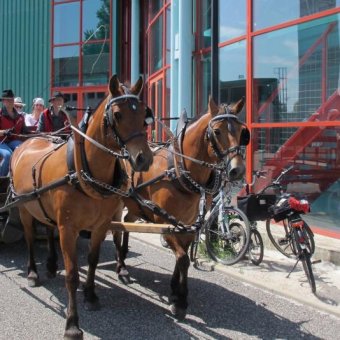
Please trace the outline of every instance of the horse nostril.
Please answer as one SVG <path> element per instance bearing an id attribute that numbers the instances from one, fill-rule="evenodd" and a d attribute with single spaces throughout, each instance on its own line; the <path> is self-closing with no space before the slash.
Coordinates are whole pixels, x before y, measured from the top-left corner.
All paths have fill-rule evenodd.
<path id="1" fill-rule="evenodd" d="M 231 169 L 230 170 L 228 174 L 230 180 L 237 180 L 241 179 L 244 174 L 244 167 L 235 167 Z"/>
<path id="2" fill-rule="evenodd" d="M 136 158 L 135 160 L 136 164 L 140 166 L 144 164 L 145 160 L 145 158 L 143 154 L 144 153 L 139 153 Z"/>
<path id="3" fill-rule="evenodd" d="M 234 168 L 230 170 L 228 175 L 230 180 L 233 180 L 237 178 L 238 174 L 238 169 L 236 168 Z"/>

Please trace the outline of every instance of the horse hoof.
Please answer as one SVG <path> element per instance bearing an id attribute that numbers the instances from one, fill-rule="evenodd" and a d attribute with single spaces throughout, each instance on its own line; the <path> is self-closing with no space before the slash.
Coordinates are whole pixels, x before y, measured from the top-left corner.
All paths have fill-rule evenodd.
<path id="1" fill-rule="evenodd" d="M 56 272 L 51 272 L 47 271 L 46 275 L 48 279 L 52 279 L 56 277 Z"/>
<path id="2" fill-rule="evenodd" d="M 29 288 L 30 287 L 36 287 L 40 286 L 39 276 L 38 278 L 38 276 L 34 274 L 35 275 L 29 275 L 27 278 Z"/>
<path id="3" fill-rule="evenodd" d="M 84 306 L 85 310 L 90 311 L 97 311 L 101 309 L 101 306 L 99 300 L 97 300 L 93 302 L 85 301 L 85 305 Z"/>
<path id="4" fill-rule="evenodd" d="M 64 340 L 83 340 L 83 331 L 80 329 L 76 327 L 73 327 L 65 331 L 64 336 Z"/>
<path id="5" fill-rule="evenodd" d="M 179 321 L 183 321 L 185 319 L 186 315 L 186 309 L 182 308 L 179 307 L 174 304 L 171 304 L 170 306 L 170 310 L 173 316 Z"/>
<path id="6" fill-rule="evenodd" d="M 132 282 L 129 275 L 118 275 L 118 277 L 119 281 L 126 285 L 131 284 Z"/>

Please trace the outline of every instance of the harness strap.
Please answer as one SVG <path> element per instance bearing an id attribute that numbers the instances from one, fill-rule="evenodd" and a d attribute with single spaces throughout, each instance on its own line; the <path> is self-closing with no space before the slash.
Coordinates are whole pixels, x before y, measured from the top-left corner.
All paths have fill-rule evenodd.
<path id="1" fill-rule="evenodd" d="M 155 203 L 149 200 L 147 200 L 141 197 L 136 191 L 132 190 L 130 194 L 130 197 L 134 199 L 137 203 L 141 209 L 143 214 L 144 215 L 146 220 L 150 220 L 145 215 L 143 208 L 147 209 L 156 215 L 160 217 L 165 220 L 165 222 L 172 224 L 177 230 L 182 232 L 186 232 L 187 230 L 183 222 L 179 221 L 178 222 L 174 216 L 169 214 L 166 210 L 160 207 Z"/>

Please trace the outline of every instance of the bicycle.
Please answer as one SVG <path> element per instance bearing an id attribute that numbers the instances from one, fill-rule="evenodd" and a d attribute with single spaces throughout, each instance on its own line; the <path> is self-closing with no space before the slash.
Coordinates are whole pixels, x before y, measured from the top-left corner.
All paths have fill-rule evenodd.
<path id="1" fill-rule="evenodd" d="M 291 274 L 296 267 L 299 261 L 301 261 L 313 294 L 316 292 L 316 285 L 312 265 L 321 261 L 312 262 L 311 258 L 315 250 L 315 246 L 314 235 L 307 223 L 302 219 L 301 215 L 310 211 L 310 207 L 308 201 L 304 199 L 299 200 L 292 195 L 284 192 L 281 182 L 283 176 L 293 168 L 293 165 L 287 169 L 284 169 L 278 177 L 270 184 L 261 190 L 259 194 L 253 194 L 247 195 L 244 199 L 246 210 L 251 210 L 251 204 L 246 204 L 252 200 L 250 199 L 255 197 L 255 202 L 260 202 L 264 192 L 270 188 L 273 188 L 279 191 L 278 198 L 275 203 L 268 208 L 264 209 L 270 216 L 266 221 L 266 228 L 269 238 L 275 247 L 283 254 L 288 257 L 294 258 L 297 260 L 287 277 Z M 272 230 L 271 217 L 277 222 L 283 221 L 283 227 L 281 230 L 283 237 L 278 237 Z M 250 218 L 251 221 L 256 221 L 256 218 Z"/>
<path id="2" fill-rule="evenodd" d="M 263 193 L 270 187 L 268 186 L 260 192 L 256 194 L 250 194 L 250 188 L 255 184 L 256 178 L 265 178 L 263 175 L 267 173 L 263 171 L 253 171 L 253 177 L 252 182 L 245 185 L 246 196 L 237 196 L 237 203 L 238 207 L 247 215 L 250 223 L 250 240 L 248 250 L 248 256 L 250 260 L 254 265 L 258 265 L 262 262 L 264 254 L 264 244 L 263 239 L 260 233 L 257 228 L 257 222 L 263 220 L 267 220 L 270 216 L 270 212 L 267 210 L 275 203 L 277 196 L 274 194 L 267 194 Z"/>
<path id="3" fill-rule="evenodd" d="M 205 244 L 208 255 L 215 261 L 227 265 L 231 265 L 236 263 L 242 259 L 248 248 L 250 237 L 250 225 L 247 216 L 239 209 L 231 205 L 230 189 L 232 184 L 227 179 L 225 175 L 222 175 L 222 182 L 218 194 L 213 199 L 212 205 L 209 216 L 204 219 L 206 206 L 205 195 L 201 196 L 200 209 L 198 220 L 202 227 L 196 235 L 196 240 L 192 243 L 190 251 L 190 260 L 196 262 L 197 249 L 203 234 L 205 239 Z"/>

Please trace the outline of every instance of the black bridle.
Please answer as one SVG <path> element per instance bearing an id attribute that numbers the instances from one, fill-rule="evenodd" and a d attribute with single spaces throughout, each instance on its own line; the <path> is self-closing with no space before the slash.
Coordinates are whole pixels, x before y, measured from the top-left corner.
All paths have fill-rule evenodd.
<path id="1" fill-rule="evenodd" d="M 138 137 L 142 137 L 146 136 L 146 131 L 140 132 L 136 132 L 124 139 L 118 133 L 114 117 L 114 113 L 112 109 L 112 104 L 117 104 L 121 102 L 128 102 L 131 110 L 133 111 L 137 111 L 137 107 L 141 102 L 138 96 L 128 93 L 117 97 L 111 98 L 105 107 L 105 112 L 104 114 L 106 125 L 110 127 L 112 131 L 113 138 L 122 149 L 126 148 L 126 144 L 133 139 Z M 152 124 L 154 121 L 154 116 L 151 109 L 146 106 L 146 112 L 145 123 L 144 121 L 145 126 Z"/>
<path id="2" fill-rule="evenodd" d="M 232 158 L 238 155 L 242 155 L 241 146 L 245 146 L 249 144 L 250 135 L 249 131 L 245 124 L 239 120 L 235 114 L 230 113 L 230 110 L 228 106 L 224 106 L 225 113 L 217 116 L 211 119 L 208 124 L 207 133 L 207 138 L 210 142 L 213 151 L 219 160 L 224 160 L 226 156 L 227 156 L 231 153 L 233 154 Z M 213 123 L 217 121 L 221 121 L 226 119 L 228 126 L 228 130 L 233 136 L 235 133 L 235 129 L 234 124 L 235 122 L 244 126 L 244 128 L 241 133 L 239 144 L 236 146 L 231 147 L 225 150 L 221 150 L 218 145 L 218 141 L 216 135 L 212 126 Z"/>

